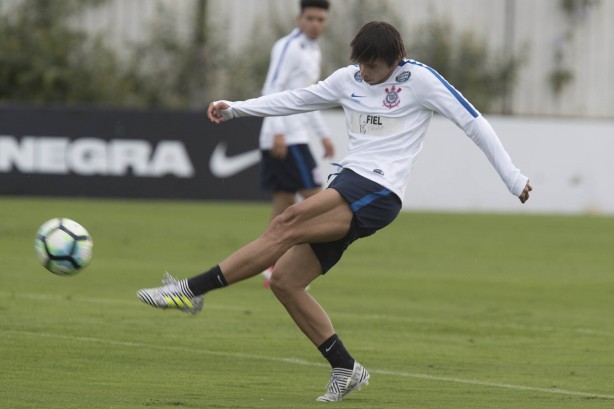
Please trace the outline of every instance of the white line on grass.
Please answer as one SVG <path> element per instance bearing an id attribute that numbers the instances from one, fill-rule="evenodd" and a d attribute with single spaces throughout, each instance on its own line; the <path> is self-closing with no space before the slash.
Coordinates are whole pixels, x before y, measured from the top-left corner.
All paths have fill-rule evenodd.
<path id="1" fill-rule="evenodd" d="M 584 328 L 566 328 L 538 325 L 531 325 L 511 323 L 476 322 L 460 321 L 461 324 L 466 324 L 470 326 L 474 326 L 493 329 L 505 329 L 540 332 L 571 332 L 579 334 L 610 337 L 614 337 L 614 332 Z M 364 319 L 370 319 L 378 321 L 384 321 L 405 322 L 415 324 L 436 324 L 449 325 L 445 321 L 427 318 L 409 317 L 402 317 L 397 315 L 387 314 L 363 314 L 341 313 L 334 313 L 333 315 L 339 317 L 347 317 L 353 319 L 357 318 Z"/>
<path id="2" fill-rule="evenodd" d="M 569 332 L 584 335 L 610 337 L 614 337 L 614 332 L 587 328 L 562 328 L 550 326 L 529 325 L 512 323 L 472 322 L 467 322 L 467 325 L 485 328 L 518 330 L 540 332 Z M 136 299 L 133 301 L 122 299 L 116 299 L 92 297 L 72 296 L 70 295 L 62 296 L 46 294 L 20 294 L 16 296 L 14 293 L 2 292 L 7 296 L 11 296 L 30 300 L 49 301 L 67 301 L 106 304 L 111 304 L 134 305 L 139 302 Z M 397 315 L 385 314 L 363 314 L 341 313 L 331 313 L 331 316 L 340 317 L 367 319 L 381 321 L 385 321 L 432 324 L 444 324 L 444 322 L 435 319 L 407 317 L 401 317 Z M 221 306 L 211 305 L 207 305 L 206 309 L 234 311 L 243 311 L 247 308 L 243 307 L 225 305 Z"/>
<path id="3" fill-rule="evenodd" d="M 10 333 L 22 336 L 46 337 L 71 341 L 86 342 L 142 349 L 143 348 L 187 353 L 191 354 L 200 353 L 209 355 L 222 356 L 243 359 L 273 361 L 305 366 L 328 367 L 328 365 L 295 358 L 288 358 L 249 354 L 224 352 L 177 346 L 159 345 L 128 341 L 121 341 L 91 337 L 73 336 L 43 332 L 35 332 L 15 330 L 6 330 L 4 334 Z M 614 400 L 614 395 L 583 392 L 556 388 L 543 388 L 519 385 L 498 383 L 475 380 L 406 372 L 377 369 L 370 369 L 371 373 L 381 375 L 414 378 L 436 381 L 449 382 L 487 387 L 500 388 L 521 391 L 527 391 L 596 399 Z"/>
<path id="4" fill-rule="evenodd" d="M 80 302 L 98 304 L 121 305 L 139 305 L 140 303 L 136 297 L 132 300 L 107 298 L 77 296 L 69 295 L 64 296 L 48 294 L 20 294 L 15 297 L 31 300 L 40 301 L 71 302 Z M 247 308 L 243 307 L 225 305 L 223 306 L 207 306 L 207 309 L 234 311 L 243 311 Z M 14 294 L 6 292 L 4 294 L 8 296 L 14 296 Z"/>

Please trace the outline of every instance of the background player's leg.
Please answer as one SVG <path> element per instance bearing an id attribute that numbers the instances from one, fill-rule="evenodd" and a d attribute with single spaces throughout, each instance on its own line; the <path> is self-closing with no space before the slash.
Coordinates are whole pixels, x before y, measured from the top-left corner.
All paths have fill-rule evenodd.
<path id="1" fill-rule="evenodd" d="M 285 209 L 289 207 L 295 203 L 295 193 L 291 192 L 280 191 L 272 192 L 272 204 L 271 221 L 276 217 L 280 215 Z"/>
<path id="2" fill-rule="evenodd" d="M 305 199 L 310 197 L 316 194 L 322 190 L 321 188 L 317 187 L 318 188 L 304 189 L 299 190 L 299 194 Z"/>

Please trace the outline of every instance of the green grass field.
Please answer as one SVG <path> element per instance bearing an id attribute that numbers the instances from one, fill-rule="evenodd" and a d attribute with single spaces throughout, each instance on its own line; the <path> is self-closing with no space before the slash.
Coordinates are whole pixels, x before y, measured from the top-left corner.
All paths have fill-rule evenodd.
<path id="1" fill-rule="evenodd" d="M 267 204 L 0 198 L 0 408 L 308 408 L 325 405 L 314 401 L 328 382 L 329 368 L 318 352 L 302 335 L 258 277 L 207 295 L 203 312 L 195 316 L 149 308 L 134 296 L 138 288 L 156 286 L 166 269 L 182 277 L 200 273 L 258 235 L 265 227 L 269 212 Z M 390 227 L 352 245 L 339 265 L 312 285 L 311 292 L 330 313 L 337 331 L 352 354 L 372 372 L 371 385 L 334 406 L 349 408 L 614 408 L 614 218 L 593 216 L 539 216 L 402 213 Z M 94 262 L 78 276 L 67 278 L 55 276 L 39 265 L 33 250 L 34 232 L 43 221 L 58 216 L 74 218 L 88 228 L 94 239 Z"/>

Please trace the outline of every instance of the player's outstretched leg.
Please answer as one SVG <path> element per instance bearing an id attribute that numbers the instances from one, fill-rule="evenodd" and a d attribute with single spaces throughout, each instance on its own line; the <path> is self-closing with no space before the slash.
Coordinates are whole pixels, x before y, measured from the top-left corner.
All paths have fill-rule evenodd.
<path id="1" fill-rule="evenodd" d="M 315 400 L 319 401 L 328 402 L 339 401 L 352 392 L 360 389 L 368 383 L 370 376 L 369 372 L 359 363 L 355 361 L 353 370 L 341 368 L 334 368 L 331 373 L 330 379 L 327 388 L 326 393 Z"/>
<path id="2" fill-rule="evenodd" d="M 187 283 L 187 279 L 182 280 L 178 280 L 167 272 L 162 281 L 165 285 L 156 288 L 142 289 L 137 291 L 137 297 L 142 301 L 154 307 L 166 309 L 176 309 L 187 313 L 196 314 L 203 308 L 204 295 L 195 296 L 190 289 Z"/>

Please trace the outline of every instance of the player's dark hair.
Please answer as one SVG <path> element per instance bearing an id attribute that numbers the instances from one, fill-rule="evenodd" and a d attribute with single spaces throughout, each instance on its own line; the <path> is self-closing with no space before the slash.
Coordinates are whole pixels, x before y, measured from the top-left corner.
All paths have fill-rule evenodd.
<path id="1" fill-rule="evenodd" d="M 351 43 L 351 51 L 350 60 L 356 63 L 366 63 L 381 59 L 391 66 L 397 61 L 406 56 L 405 46 L 400 33 L 396 28 L 386 22 L 372 21 L 364 25 L 358 32 Z"/>
<path id="2" fill-rule="evenodd" d="M 300 3 L 300 7 L 301 13 L 303 12 L 305 8 L 313 7 L 314 8 L 318 8 L 322 9 L 327 10 L 329 9 L 330 5 L 328 0 L 301 0 Z"/>

